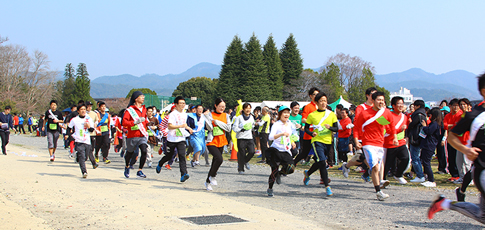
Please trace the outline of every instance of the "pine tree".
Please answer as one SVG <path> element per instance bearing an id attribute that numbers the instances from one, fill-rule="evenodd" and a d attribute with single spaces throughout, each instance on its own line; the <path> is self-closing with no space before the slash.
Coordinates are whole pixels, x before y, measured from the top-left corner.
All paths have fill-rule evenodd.
<path id="1" fill-rule="evenodd" d="M 282 49 L 280 51 L 280 58 L 282 63 L 283 73 L 283 84 L 286 85 L 292 86 L 294 81 L 299 79 L 300 75 L 303 71 L 303 61 L 300 54 L 298 47 L 297 49 L 297 44 L 292 34 L 291 34 L 283 45 Z M 283 98 L 288 98 L 291 94 L 291 92 L 284 92 Z"/>
<path id="2" fill-rule="evenodd" d="M 241 99 L 247 102 L 256 102 L 266 100 L 268 100 L 271 94 L 270 87 L 268 86 L 268 82 L 267 69 L 264 63 L 263 55 L 260 43 L 256 36 L 253 34 L 249 40 L 245 45 L 243 53 L 243 66 L 242 77 L 240 81 Z"/>
<path id="3" fill-rule="evenodd" d="M 268 79 L 268 86 L 271 93 L 270 97 L 266 100 L 270 100 L 277 101 L 282 100 L 283 84 L 283 72 L 282 65 L 278 50 L 271 34 L 263 48 L 263 56 L 265 64 L 267 69 Z"/>
<path id="4" fill-rule="evenodd" d="M 241 77 L 242 66 L 243 44 L 240 38 L 236 35 L 229 46 L 225 54 L 224 58 L 223 63 L 217 84 L 216 91 L 216 97 L 222 97 L 226 102 L 226 107 L 233 106 L 237 104 L 237 100 L 241 98 L 241 95 L 238 89 L 240 85 L 239 86 L 239 81 Z"/>
<path id="5" fill-rule="evenodd" d="M 63 100 L 61 106 L 61 110 L 77 103 L 75 93 L 76 88 L 74 68 L 71 63 L 68 63 L 65 68 L 65 72 L 64 74 L 65 78 L 63 84 L 62 96 Z"/>
<path id="6" fill-rule="evenodd" d="M 76 103 L 80 100 L 86 101 L 84 102 L 91 101 L 94 105 L 94 100 L 90 95 L 90 82 L 89 75 L 87 71 L 87 68 L 85 63 L 80 63 L 77 68 L 75 84 L 76 92 L 75 90 Z"/>

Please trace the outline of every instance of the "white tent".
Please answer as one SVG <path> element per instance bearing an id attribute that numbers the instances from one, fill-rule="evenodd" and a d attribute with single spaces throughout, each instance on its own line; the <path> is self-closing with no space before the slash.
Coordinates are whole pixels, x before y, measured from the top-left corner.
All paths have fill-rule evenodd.
<path id="1" fill-rule="evenodd" d="M 172 103 L 168 105 L 162 109 L 161 110 L 162 112 L 166 111 L 170 111 L 171 107 L 175 104 Z M 188 105 L 187 104 L 184 108 L 185 112 L 188 108 Z"/>
<path id="2" fill-rule="evenodd" d="M 344 100 L 342 96 L 340 96 L 340 98 L 331 104 L 328 105 L 333 109 L 331 110 L 335 110 L 336 106 L 339 104 L 340 104 L 345 108 L 349 109 L 352 104 L 345 100 Z"/>

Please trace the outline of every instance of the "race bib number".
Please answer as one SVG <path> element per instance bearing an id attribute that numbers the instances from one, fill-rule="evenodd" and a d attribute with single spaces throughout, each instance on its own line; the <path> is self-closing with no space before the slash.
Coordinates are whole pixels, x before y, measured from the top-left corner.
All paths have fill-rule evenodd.
<path id="1" fill-rule="evenodd" d="M 300 141 L 299 140 L 299 136 L 294 134 L 293 133 L 290 137 L 291 141 L 296 142 Z"/>
<path id="2" fill-rule="evenodd" d="M 154 136 L 154 133 L 150 130 L 148 130 L 149 137 L 150 136 Z"/>
<path id="3" fill-rule="evenodd" d="M 80 137 L 84 137 L 83 129 L 82 128 L 79 132 Z"/>
<path id="4" fill-rule="evenodd" d="M 213 135 L 215 136 L 219 136 L 224 134 L 223 130 L 219 127 L 217 126 L 216 125 L 213 129 Z"/>
<path id="5" fill-rule="evenodd" d="M 318 131 L 318 136 L 322 136 L 330 134 L 330 130 L 325 128 L 321 128 L 323 129 Z"/>
<path id="6" fill-rule="evenodd" d="M 397 134 L 397 139 L 400 140 L 404 139 L 405 137 L 405 131 L 403 131 Z"/>
<path id="7" fill-rule="evenodd" d="M 101 127 L 101 132 L 107 132 L 108 131 L 108 127 L 104 125 L 102 126 Z"/>
<path id="8" fill-rule="evenodd" d="M 252 122 L 249 122 L 245 124 L 244 123 L 243 128 L 246 130 L 251 130 L 252 128 Z"/>
<path id="9" fill-rule="evenodd" d="M 183 135 L 181 131 L 179 130 L 181 129 L 176 129 L 176 136 L 178 137 L 182 137 Z"/>
<path id="10" fill-rule="evenodd" d="M 57 130 L 57 124 L 55 123 L 51 123 L 53 124 L 49 124 L 49 129 L 53 130 Z"/>
<path id="11" fill-rule="evenodd" d="M 132 126 L 131 129 L 133 131 L 139 130 L 139 129 L 138 125 L 134 125 L 136 126 Z"/>

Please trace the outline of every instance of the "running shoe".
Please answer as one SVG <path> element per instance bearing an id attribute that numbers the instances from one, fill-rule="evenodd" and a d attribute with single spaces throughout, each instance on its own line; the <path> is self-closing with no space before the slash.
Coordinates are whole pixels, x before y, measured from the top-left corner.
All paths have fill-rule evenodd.
<path id="1" fill-rule="evenodd" d="M 190 161 L 190 155 L 187 155 L 186 158 L 187 161 Z"/>
<path id="2" fill-rule="evenodd" d="M 245 168 L 248 170 L 250 170 L 250 164 L 249 163 L 245 163 Z"/>
<path id="3" fill-rule="evenodd" d="M 435 173 L 439 174 L 443 174 L 441 175 L 446 174 L 448 173 L 445 171 L 439 171 Z"/>
<path id="4" fill-rule="evenodd" d="M 458 179 L 452 182 L 455 184 L 462 184 L 463 183 L 463 179 L 461 178 Z"/>
<path id="5" fill-rule="evenodd" d="M 55 155 L 54 154 L 50 156 L 50 160 L 52 163 L 55 159 Z"/>
<path id="6" fill-rule="evenodd" d="M 125 167 L 124 174 L 126 178 L 129 178 L 130 169 Z"/>
<path id="7" fill-rule="evenodd" d="M 207 191 L 212 191 L 213 190 L 210 184 L 210 183 L 205 182 L 204 184 L 206 188 Z"/>
<path id="8" fill-rule="evenodd" d="M 156 169 L 156 173 L 159 174 L 160 173 L 162 168 L 161 167 L 157 165 Z"/>
<path id="9" fill-rule="evenodd" d="M 217 186 L 218 185 L 216 180 L 215 177 L 213 177 L 209 176 L 209 180 L 211 185 Z"/>
<path id="10" fill-rule="evenodd" d="M 327 186 L 326 189 L 326 196 L 328 197 L 333 195 L 333 193 L 330 186 Z"/>
<path id="11" fill-rule="evenodd" d="M 444 210 L 442 207 L 442 203 L 446 200 L 444 195 L 438 195 L 438 197 L 433 201 L 428 210 L 428 219 L 432 219 L 437 212 Z"/>
<path id="12" fill-rule="evenodd" d="M 190 161 L 191 167 L 195 167 L 195 162 L 194 161 Z"/>
<path id="13" fill-rule="evenodd" d="M 421 178 L 417 177 L 414 179 L 409 181 L 412 183 L 420 183 L 425 182 L 425 178 L 423 177 Z"/>
<path id="14" fill-rule="evenodd" d="M 256 157 L 258 158 L 262 158 L 262 154 L 261 154 Z"/>
<path id="15" fill-rule="evenodd" d="M 459 177 L 452 177 L 447 180 L 449 182 L 454 182 L 454 181 L 459 179 Z"/>
<path id="16" fill-rule="evenodd" d="M 277 184 L 281 184 L 281 174 L 282 173 L 278 172 L 276 174 L 276 182 Z"/>
<path id="17" fill-rule="evenodd" d="M 403 178 L 405 177 L 398 177 L 394 176 L 394 180 L 395 178 L 398 182 L 399 183 L 405 185 L 403 184 L 407 184 L 407 181 Z"/>
<path id="18" fill-rule="evenodd" d="M 310 180 L 310 177 L 308 175 L 308 170 L 305 170 L 304 173 L 304 180 L 303 181 L 304 185 L 308 185 Z"/>
<path id="19" fill-rule="evenodd" d="M 267 193 L 268 197 L 274 197 L 273 190 L 274 189 L 267 189 Z"/>
<path id="20" fill-rule="evenodd" d="M 148 168 L 152 168 L 152 162 L 149 162 L 148 164 Z"/>
<path id="21" fill-rule="evenodd" d="M 134 170 L 134 166 L 132 165 L 131 165 L 128 167 L 132 170 Z"/>
<path id="22" fill-rule="evenodd" d="M 120 153 L 120 157 L 123 158 L 124 156 L 124 151 L 121 151 Z"/>
<path id="23" fill-rule="evenodd" d="M 71 153 L 67 156 L 71 159 L 75 158 L 73 157 L 75 156 Z"/>
<path id="24" fill-rule="evenodd" d="M 99 163 L 99 157 L 96 156 L 95 159 L 96 163 Z"/>
<path id="25" fill-rule="evenodd" d="M 241 175 L 246 174 L 244 173 L 246 172 L 242 171 L 237 172 Z"/>
<path id="26" fill-rule="evenodd" d="M 342 168 L 341 166 L 343 175 L 345 178 L 348 178 L 350 169 L 348 168 L 347 167 L 347 162 L 345 162 L 342 164 Z"/>
<path id="27" fill-rule="evenodd" d="M 185 182 L 188 178 L 189 180 L 189 174 L 185 174 L 181 177 L 180 181 L 183 182 Z"/>
<path id="28" fill-rule="evenodd" d="M 87 178 L 87 174 L 88 175 L 86 171 L 84 174 L 83 172 L 83 178 Z"/>
<path id="29" fill-rule="evenodd" d="M 465 200 L 466 194 L 462 192 L 461 191 L 459 187 L 458 186 L 455 190 L 456 195 L 457 199 L 457 201 L 464 202 Z"/>
<path id="30" fill-rule="evenodd" d="M 420 184 L 426 187 L 431 187 L 429 188 L 433 187 L 436 187 L 436 183 L 434 182 L 427 181 Z"/>
<path id="31" fill-rule="evenodd" d="M 377 199 L 380 201 L 384 201 L 385 199 L 389 198 L 389 195 L 382 192 L 382 191 L 378 191 L 376 195 L 377 195 Z"/>
<path id="32" fill-rule="evenodd" d="M 105 159 L 104 163 L 107 164 L 111 163 L 111 161 L 107 159 Z"/>
<path id="33" fill-rule="evenodd" d="M 141 170 L 137 172 L 137 176 L 141 178 L 146 178 L 146 176 Z"/>
<path id="34" fill-rule="evenodd" d="M 361 177 L 364 181 L 365 182 L 369 183 L 370 181 L 371 183 L 371 178 L 368 176 L 366 176 L 362 175 Z"/>
<path id="35" fill-rule="evenodd" d="M 168 164 L 166 164 L 165 167 L 167 170 L 172 170 L 171 166 Z"/>
<path id="36" fill-rule="evenodd" d="M 267 163 L 263 160 L 260 161 L 256 162 L 262 164 Z"/>
<path id="37" fill-rule="evenodd" d="M 390 182 L 387 180 L 381 180 L 380 183 L 380 189 L 385 189 L 388 185 L 389 187 Z"/>
<path id="38" fill-rule="evenodd" d="M 94 166 L 93 164 L 93 169 L 95 169 L 100 165 L 96 164 Z"/>

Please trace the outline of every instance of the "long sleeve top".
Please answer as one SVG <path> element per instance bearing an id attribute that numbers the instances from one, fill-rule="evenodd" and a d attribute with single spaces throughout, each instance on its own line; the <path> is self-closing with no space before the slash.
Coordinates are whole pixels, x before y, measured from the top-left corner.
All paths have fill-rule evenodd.
<path id="1" fill-rule="evenodd" d="M 4 112 L 1 112 L 0 115 L 0 122 L 3 123 L 7 123 L 8 125 L 8 129 L 4 130 L 0 128 L 0 131 L 9 132 L 9 129 L 13 129 L 14 128 L 13 123 L 13 119 L 11 115 L 12 114 L 4 114 Z"/>
<path id="2" fill-rule="evenodd" d="M 236 133 L 236 138 L 239 139 L 253 139 L 252 133 L 252 129 L 254 125 L 254 120 L 253 116 L 250 115 L 246 121 L 244 117 L 245 116 L 241 115 L 234 119 L 234 123 L 232 127 L 233 129 Z"/>

